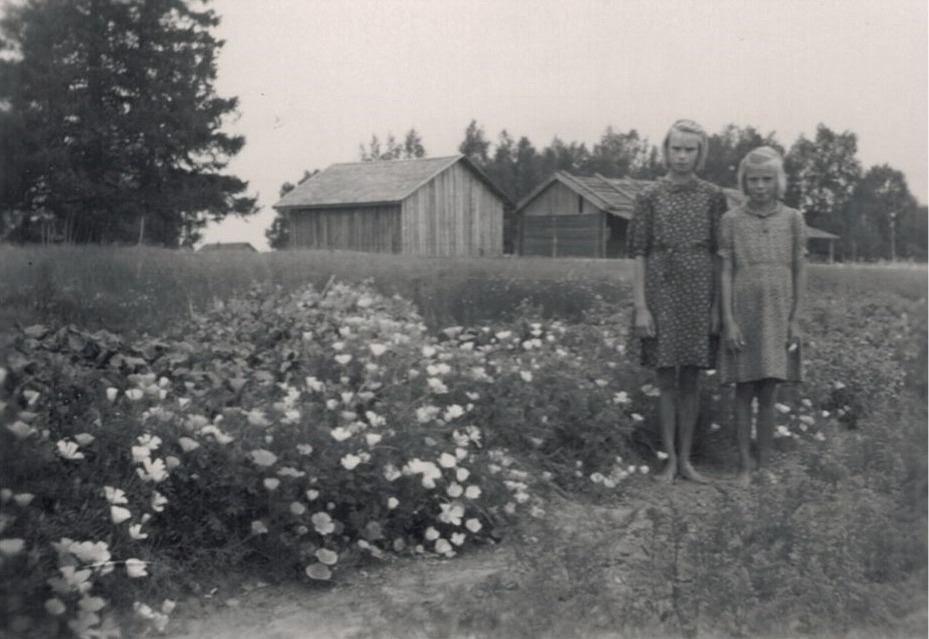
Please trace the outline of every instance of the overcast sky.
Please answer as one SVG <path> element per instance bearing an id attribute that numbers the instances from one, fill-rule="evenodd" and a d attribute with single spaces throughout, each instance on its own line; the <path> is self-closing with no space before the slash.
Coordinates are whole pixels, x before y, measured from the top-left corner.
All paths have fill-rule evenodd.
<path id="1" fill-rule="evenodd" d="M 504 128 L 515 138 L 526 135 L 539 150 L 555 137 L 593 146 L 609 124 L 619 131 L 635 130 L 657 143 L 671 122 L 682 117 L 696 119 L 712 133 L 731 123 L 774 133 L 787 148 L 802 134 L 812 139 L 818 123 L 858 135 L 858 156 L 865 168 L 885 162 L 905 173 L 913 193 L 924 204 L 927 200 L 927 85 L 927 2 L 918 0 L 215 0 L 211 4 L 223 20 L 215 35 L 227 41 L 219 60 L 218 94 L 240 98 L 240 117 L 225 130 L 246 135 L 246 146 L 230 165 L 229 172 L 250 182 L 250 194 L 258 194 L 262 212 L 246 221 L 230 219 L 207 229 L 206 241 L 250 241 L 262 250 L 281 183 L 298 181 L 304 171 L 357 160 L 359 146 L 376 133 L 382 140 L 391 132 L 399 139 L 412 127 L 420 133 L 429 156 L 455 155 L 470 119 L 476 119 L 492 142 Z"/>

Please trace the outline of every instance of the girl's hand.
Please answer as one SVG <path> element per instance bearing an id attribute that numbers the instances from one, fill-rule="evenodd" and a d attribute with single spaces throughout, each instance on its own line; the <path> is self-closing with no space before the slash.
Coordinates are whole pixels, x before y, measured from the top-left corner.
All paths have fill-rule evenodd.
<path id="1" fill-rule="evenodd" d="M 642 308 L 635 311 L 635 319 L 634 328 L 636 337 L 641 338 L 653 338 L 657 335 L 654 321 L 650 311 L 646 308 Z"/>
<path id="2" fill-rule="evenodd" d="M 800 343 L 802 336 L 799 326 L 799 322 L 795 319 L 790 319 L 788 326 L 788 346 Z"/>
<path id="3" fill-rule="evenodd" d="M 728 349 L 736 352 L 741 351 L 745 344 L 741 331 L 738 325 L 733 322 L 725 327 L 725 344 Z"/>
<path id="4" fill-rule="evenodd" d="M 710 330 L 709 334 L 712 336 L 720 335 L 722 327 L 722 323 L 720 315 L 720 308 L 716 305 L 712 305 L 710 313 Z"/>

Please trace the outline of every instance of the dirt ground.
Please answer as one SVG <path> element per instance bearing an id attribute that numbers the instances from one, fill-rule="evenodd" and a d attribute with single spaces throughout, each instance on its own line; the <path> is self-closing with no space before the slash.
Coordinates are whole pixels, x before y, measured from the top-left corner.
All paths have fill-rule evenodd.
<path id="1" fill-rule="evenodd" d="M 535 543 L 559 544 L 553 536 L 582 551 L 585 546 L 598 549 L 598 555 L 613 557 L 618 573 L 624 562 L 643 558 L 634 541 L 637 532 L 650 525 L 644 515 L 645 497 L 631 496 L 614 505 L 577 504 L 558 498 L 548 504 L 546 520 L 522 529 L 517 539 L 508 538 L 499 544 L 475 549 L 452 559 L 399 558 L 343 576 L 339 582 L 327 587 L 293 583 L 269 584 L 252 579 L 235 584 L 216 584 L 216 593 L 190 601 L 174 616 L 172 636 L 178 639 L 344 639 L 350 638 L 435 636 L 434 620 L 448 615 L 460 599 L 469 599 L 472 608 L 484 599 L 528 588 L 527 579 L 533 579 L 532 559 Z M 696 506 L 712 497 L 715 488 L 683 483 L 667 489 L 669 496 L 677 487 L 675 500 Z M 616 581 L 617 595 L 625 594 L 622 582 Z"/>

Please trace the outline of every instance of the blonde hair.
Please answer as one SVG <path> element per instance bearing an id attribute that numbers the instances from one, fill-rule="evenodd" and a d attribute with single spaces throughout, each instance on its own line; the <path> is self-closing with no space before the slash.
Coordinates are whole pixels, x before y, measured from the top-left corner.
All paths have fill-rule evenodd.
<path id="1" fill-rule="evenodd" d="M 770 146 L 761 146 L 749 152 L 740 163 L 737 175 L 737 182 L 742 193 L 748 195 L 745 183 L 745 175 L 748 169 L 773 169 L 776 174 L 777 193 L 776 197 L 781 198 L 786 191 L 787 179 L 783 159 L 779 152 Z"/>
<path id="2" fill-rule="evenodd" d="M 699 143 L 698 156 L 695 168 L 697 170 L 703 170 L 708 154 L 708 137 L 703 127 L 695 121 L 686 119 L 679 119 L 669 129 L 665 137 L 662 145 L 663 155 L 663 162 L 666 169 L 670 168 L 668 148 L 672 132 L 677 131 L 677 132 L 695 135 L 699 137 Z"/>

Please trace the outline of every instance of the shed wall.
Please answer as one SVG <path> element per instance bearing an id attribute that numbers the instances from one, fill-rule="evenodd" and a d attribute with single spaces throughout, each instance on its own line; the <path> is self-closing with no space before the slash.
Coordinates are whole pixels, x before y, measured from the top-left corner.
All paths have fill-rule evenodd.
<path id="1" fill-rule="evenodd" d="M 598 211 L 596 207 L 577 193 L 559 182 L 554 182 L 523 209 L 522 214 L 526 216 L 552 216 L 556 215 L 563 216 L 579 214 L 589 214 Z"/>
<path id="2" fill-rule="evenodd" d="M 351 250 L 369 252 L 398 253 L 401 251 L 400 205 L 390 206 L 368 206 L 298 210 L 291 211 L 291 245 L 295 248 Z"/>
<path id="3" fill-rule="evenodd" d="M 503 248 L 503 202 L 462 164 L 458 163 L 450 167 L 414 192 L 402 202 L 402 252 L 420 255 L 456 256 L 501 255 Z"/>

